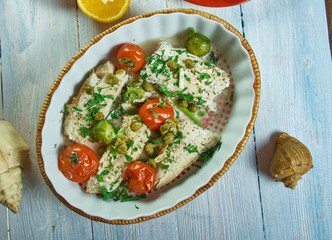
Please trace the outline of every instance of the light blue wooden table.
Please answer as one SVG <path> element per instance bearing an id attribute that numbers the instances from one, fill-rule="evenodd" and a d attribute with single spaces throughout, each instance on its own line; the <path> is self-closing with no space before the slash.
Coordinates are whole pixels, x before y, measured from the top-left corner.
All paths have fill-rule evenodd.
<path id="1" fill-rule="evenodd" d="M 220 9 L 199 7 L 180 0 L 132 0 L 129 10 L 121 20 L 146 12 L 174 8 L 190 8 L 202 10 L 224 19 L 245 35 L 254 50 L 260 67 L 262 84 L 260 107 L 254 130 L 244 150 L 231 168 L 213 187 L 185 206 L 160 218 L 138 224 L 123 226 L 110 225 L 92 221 L 73 212 L 61 203 L 52 193 L 43 180 L 38 167 L 35 150 L 36 131 L 39 112 L 47 92 L 60 71 L 76 52 L 85 45 L 96 35 L 115 24 L 100 24 L 87 17 L 77 8 L 75 0 L 0 0 L 0 87 L 1 91 L 0 106 L 0 118 L 10 121 L 21 133 L 31 147 L 30 159 L 24 171 L 22 199 L 20 212 L 15 215 L 0 205 L 0 239 L 276 239 L 332 239 L 332 67 L 324 0 L 254 0 L 241 6 Z M 276 136 L 282 130 L 297 138 L 310 148 L 315 166 L 305 175 L 294 191 L 285 188 L 282 183 L 277 183 L 272 180 L 268 170 L 273 153 Z"/>

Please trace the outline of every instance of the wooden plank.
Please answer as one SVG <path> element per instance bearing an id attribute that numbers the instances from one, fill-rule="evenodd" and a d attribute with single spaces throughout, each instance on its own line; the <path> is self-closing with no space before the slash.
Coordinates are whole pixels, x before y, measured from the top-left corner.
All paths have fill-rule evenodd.
<path id="1" fill-rule="evenodd" d="M 9 230 L 8 221 L 8 209 L 5 207 L 1 205 L 0 206 L 0 226 L 2 226 L 0 229 L 0 239 L 7 239 L 8 237 Z M 2 35 L 1 37 L 2 30 L 1 32 L 0 35 L 0 95 L 0 119 L 3 119 L 3 100 L 2 73 L 2 56 L 1 39 Z M 0 19 L 0 30 L 1 28 L 1 24 L 3 21 L 3 14 L 1 14 Z M 0 6 L 1 8 L 1 3 Z"/>
<path id="2" fill-rule="evenodd" d="M 38 5 L 33 1 L 13 1 L 7 0 L 1 2 L 0 6 L 2 10 L 1 32 L 2 60 L 2 71 L 4 106 L 4 118 L 12 123 L 18 130 L 30 146 L 30 159 L 25 165 L 21 206 L 20 212 L 15 215 L 10 212 L 10 227 L 12 239 L 52 239 L 76 239 L 78 231 L 86 238 L 91 238 L 91 221 L 81 217 L 67 208 L 57 200 L 46 185 L 40 173 L 36 159 L 35 142 L 35 136 L 39 112 L 45 97 L 52 83 L 68 60 L 78 51 L 77 45 L 76 2 L 63 0 L 59 1 L 44 1 Z"/>
<path id="3" fill-rule="evenodd" d="M 332 131 L 332 98 L 330 92 L 325 90 L 332 88 L 331 82 L 332 70 L 326 19 L 324 1 L 309 0 L 296 2 L 288 0 L 274 1 L 255 0 L 243 5 L 244 25 L 246 36 L 256 54 L 260 66 L 262 81 L 262 91 L 259 115 L 256 124 L 257 153 L 265 233 L 267 239 L 331 239 L 332 211 L 331 205 L 332 193 L 332 180 L 330 176 L 332 165 L 331 135 Z M 284 188 L 283 183 L 274 183 L 269 173 L 269 164 L 274 152 L 274 143 L 277 136 L 280 131 L 285 131 L 302 141 L 311 151 L 313 157 L 314 169 L 304 176 L 294 191 Z"/>

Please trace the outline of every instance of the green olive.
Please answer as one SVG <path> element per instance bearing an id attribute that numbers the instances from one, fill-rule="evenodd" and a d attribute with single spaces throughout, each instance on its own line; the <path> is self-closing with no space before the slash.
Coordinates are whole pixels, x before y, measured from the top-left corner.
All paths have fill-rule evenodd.
<path id="1" fill-rule="evenodd" d="M 102 112 L 97 112 L 94 116 L 94 117 L 96 121 L 100 121 L 104 119 L 105 116 L 104 115 Z"/>
<path id="2" fill-rule="evenodd" d="M 94 88 L 90 85 L 86 85 L 85 88 L 85 90 L 88 95 L 92 95 L 94 92 Z"/>
<path id="3" fill-rule="evenodd" d="M 172 60 L 168 60 L 167 63 L 167 65 L 170 69 L 175 70 L 178 68 L 177 63 L 176 62 Z"/>
<path id="4" fill-rule="evenodd" d="M 142 127 L 142 123 L 135 121 L 131 124 L 131 129 L 132 131 L 136 131 L 140 129 Z"/>
<path id="5" fill-rule="evenodd" d="M 154 147 L 153 143 L 147 143 L 144 148 L 144 149 L 149 156 L 153 156 L 154 152 Z"/>
<path id="6" fill-rule="evenodd" d="M 163 138 L 166 144 L 168 144 L 172 142 L 174 138 L 174 134 L 170 132 L 169 132 L 165 134 L 164 138 Z"/>
<path id="7" fill-rule="evenodd" d="M 189 103 L 188 110 L 191 112 L 196 112 L 198 110 L 198 106 L 195 104 L 191 103 L 190 105 Z"/>
<path id="8" fill-rule="evenodd" d="M 195 64 L 195 62 L 191 59 L 186 59 L 182 61 L 185 63 L 186 68 L 190 69 L 194 68 Z"/>
<path id="9" fill-rule="evenodd" d="M 154 159 L 149 159 L 149 164 L 152 168 L 156 168 L 156 163 Z"/>
<path id="10" fill-rule="evenodd" d="M 185 37 L 184 40 L 184 44 L 187 50 L 191 53 L 197 56 L 201 56 L 200 57 L 205 55 L 208 54 L 211 48 L 211 43 L 210 39 L 205 36 L 205 35 L 198 33 L 197 34 L 191 26 L 190 31 Z"/>
<path id="11" fill-rule="evenodd" d="M 107 83 L 111 85 L 119 83 L 119 79 L 112 73 L 111 73 L 109 74 L 108 75 L 106 80 L 106 84 Z"/>
<path id="12" fill-rule="evenodd" d="M 152 84 L 148 82 L 144 81 L 143 86 L 144 91 L 149 92 L 153 91 L 153 89 L 154 89 Z"/>
<path id="13" fill-rule="evenodd" d="M 116 152 L 120 154 L 125 154 L 127 152 L 127 148 L 126 144 L 122 144 L 120 145 L 116 148 Z"/>
<path id="14" fill-rule="evenodd" d="M 184 108 L 187 108 L 188 106 L 188 102 L 185 100 L 180 100 L 178 103 L 178 105 Z"/>

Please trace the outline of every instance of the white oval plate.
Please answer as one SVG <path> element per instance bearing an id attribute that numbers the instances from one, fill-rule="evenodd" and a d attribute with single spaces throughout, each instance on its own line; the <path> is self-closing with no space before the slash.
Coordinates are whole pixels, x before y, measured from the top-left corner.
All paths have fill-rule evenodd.
<path id="1" fill-rule="evenodd" d="M 259 97 L 259 73 L 256 61 L 248 43 L 232 26 L 212 15 L 194 10 L 170 10 L 162 13 L 149 13 L 128 20 L 114 27 L 98 36 L 68 63 L 52 86 L 43 106 L 40 116 L 37 135 L 37 151 L 40 169 L 45 180 L 53 192 L 66 206 L 80 214 L 95 220 L 118 224 L 135 223 L 160 216 L 182 206 L 210 187 L 230 166 L 242 150 L 250 134 L 256 117 Z M 121 44 L 129 42 L 139 44 L 148 40 L 174 36 L 187 30 L 191 26 L 197 31 L 207 36 L 212 40 L 212 44 L 223 56 L 227 61 L 234 80 L 234 98 L 228 121 L 222 130 L 223 143 L 221 149 L 200 169 L 151 194 L 144 200 L 124 203 L 111 201 L 104 201 L 98 196 L 84 192 L 79 185 L 66 179 L 58 169 L 58 156 L 62 149 L 64 138 L 62 131 L 63 114 L 60 113 L 69 99 L 73 97 L 84 80 L 88 72 L 106 58 L 112 49 Z"/>

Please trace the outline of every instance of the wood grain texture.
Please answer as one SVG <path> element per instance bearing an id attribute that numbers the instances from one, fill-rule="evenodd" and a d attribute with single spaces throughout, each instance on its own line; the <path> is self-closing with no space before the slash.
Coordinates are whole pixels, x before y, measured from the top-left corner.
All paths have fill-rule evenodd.
<path id="1" fill-rule="evenodd" d="M 64 239 L 74 239 L 79 229 L 86 236 L 91 236 L 91 222 L 70 211 L 60 203 L 53 195 L 42 179 L 36 159 L 35 146 L 35 139 L 36 129 L 39 112 L 46 94 L 51 84 L 67 61 L 78 51 L 77 44 L 77 34 L 75 7 L 75 3 L 66 1 L 1 1 L 1 13 L 2 17 L 1 28 L 4 33 L 1 37 L 2 55 L 2 70 L 4 109 L 3 117 L 15 126 L 30 146 L 30 159 L 25 165 L 21 206 L 20 212 L 16 215 L 9 213 L 9 220 L 12 239 L 43 239 L 47 238 Z M 1 235 L 0 239 L 6 239 L 8 235 Z"/>
<path id="2" fill-rule="evenodd" d="M 184 239 L 332 239 L 332 181 L 329 176 L 332 170 L 332 139 L 332 97 L 330 93 L 332 72 L 324 0 L 285 0 L 275 1 L 253 0 L 243 5 L 229 8 L 204 8 L 179 0 L 139 0 L 131 1 L 129 9 L 123 18 L 114 23 L 100 24 L 85 16 L 77 7 L 75 1 L 29 0 L 0 0 L 0 77 L 1 84 L 0 117 L 12 122 L 29 144 L 31 149 L 30 158 L 25 167 L 21 208 L 18 214 L 7 213 L 7 209 L 0 205 L 0 239 L 8 239 L 7 222 L 10 222 L 11 239 Z M 244 150 L 228 172 L 210 189 L 180 209 L 159 218 L 134 225 L 117 226 L 91 221 L 66 208 L 51 192 L 40 175 L 35 152 L 35 134 L 39 112 L 48 89 L 63 67 L 79 49 L 86 45 L 93 37 L 122 20 L 144 13 L 169 8 L 193 8 L 213 14 L 225 20 L 242 32 L 242 22 L 244 32 L 257 57 L 262 77 L 262 92 L 258 117 L 254 130 Z M 268 172 L 269 162 L 273 154 L 276 136 L 282 130 L 297 138 L 309 147 L 313 156 L 314 168 L 300 181 L 296 191 L 285 189 L 282 183 L 275 183 Z"/>
<path id="3" fill-rule="evenodd" d="M 331 207 L 332 180 L 329 176 L 332 168 L 331 138 L 332 100 L 330 92 L 325 90 L 332 88 L 331 77 L 331 64 L 326 19 L 324 13 L 324 1 L 290 1 L 286 0 L 275 2 L 275 4 L 261 0 L 257 0 L 243 6 L 245 36 L 251 44 L 256 54 L 260 67 L 262 79 L 262 90 L 260 110 L 256 124 L 257 154 L 264 221 L 266 239 L 331 239 L 332 212 Z M 284 188 L 283 184 L 272 181 L 268 169 L 274 150 L 274 144 L 277 134 L 284 130 L 301 141 L 312 151 L 314 169 L 304 176 L 294 191 Z"/>

